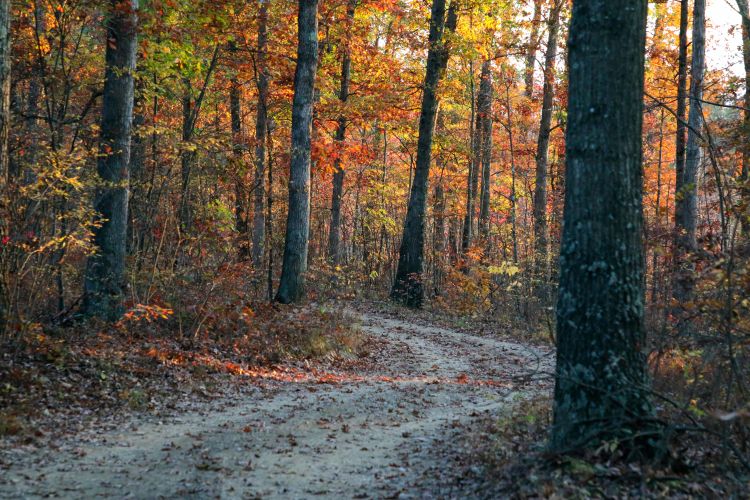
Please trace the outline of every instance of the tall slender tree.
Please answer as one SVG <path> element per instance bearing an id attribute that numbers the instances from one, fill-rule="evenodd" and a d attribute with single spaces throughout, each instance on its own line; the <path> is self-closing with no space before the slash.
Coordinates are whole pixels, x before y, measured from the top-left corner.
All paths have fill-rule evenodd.
<path id="1" fill-rule="evenodd" d="M 537 278 L 543 283 L 547 282 L 548 240 L 547 209 L 548 153 L 551 131 L 551 125 L 555 87 L 555 67 L 557 52 L 560 12 L 564 3 L 560 0 L 555 0 L 549 14 L 547 47 L 545 58 L 542 108 L 535 160 L 536 165 L 534 198 L 533 203 L 535 255 L 535 269 Z M 537 291 L 544 291 L 546 286 L 537 287 Z"/>
<path id="2" fill-rule="evenodd" d="M 232 140 L 232 158 L 235 170 L 235 226 L 239 239 L 238 258 L 242 261 L 246 260 L 249 255 L 247 195 L 247 190 L 245 180 L 245 169 L 243 165 L 242 111 L 241 94 L 241 86 L 235 69 L 230 79 L 229 97 Z M 233 63 L 237 64 L 237 49 L 235 41 L 230 41 L 228 51 Z"/>
<path id="3" fill-rule="evenodd" d="M 341 164 L 340 155 L 334 160 L 334 170 L 331 209 L 331 219 L 329 232 L 328 253 L 330 261 L 334 264 L 340 264 L 341 208 L 345 172 Z M 340 82 L 339 99 L 344 108 L 348 99 L 351 74 L 351 62 L 350 31 L 354 18 L 357 0 L 348 0 L 346 17 L 347 27 L 342 47 L 341 77 Z M 346 137 L 347 117 L 343 112 L 338 118 L 338 122 L 335 139 L 341 148 Z"/>
<path id="4" fill-rule="evenodd" d="M 692 44 L 687 141 L 685 152 L 685 162 L 681 177 L 676 187 L 675 206 L 675 238 L 676 264 L 679 266 L 674 286 L 674 296 L 680 303 L 690 299 L 694 284 L 693 270 L 690 261 L 689 254 L 697 250 L 697 194 L 698 170 L 701 158 L 700 137 L 703 126 L 702 100 L 705 63 L 705 0 L 695 0 L 693 10 Z"/>
<path id="5" fill-rule="evenodd" d="M 261 269 L 264 252 L 266 223 L 264 214 L 266 150 L 266 137 L 268 133 L 268 99 L 270 75 L 267 62 L 268 28 L 268 8 L 269 0 L 259 0 L 257 53 L 256 58 L 258 99 L 257 100 L 255 136 L 255 168 L 253 224 L 253 264 L 256 270 Z"/>
<path id="6" fill-rule="evenodd" d="M 482 237 L 486 239 L 489 234 L 491 182 L 492 136 L 493 121 L 492 110 L 493 88 L 491 66 L 491 60 L 487 59 L 482 65 L 478 109 L 481 126 L 481 162 L 482 184 L 480 199 L 479 230 Z"/>
<path id="7" fill-rule="evenodd" d="M 741 215 L 741 221 L 743 232 L 746 238 L 750 230 L 750 9 L 747 0 L 736 0 L 739 12 L 742 17 L 742 51 L 743 55 L 745 88 L 743 119 L 743 136 L 744 140 L 742 150 L 742 165 L 740 177 L 740 184 L 741 200 L 744 212 Z"/>
<path id="8" fill-rule="evenodd" d="M 536 60 L 536 55 L 539 43 L 539 28 L 541 16 L 542 4 L 542 0 L 533 0 L 533 12 L 529 37 L 526 49 L 524 75 L 524 82 L 525 84 L 524 93 L 530 100 L 533 96 L 534 75 Z"/>
<path id="9" fill-rule="evenodd" d="M 318 22 L 317 18 L 318 0 L 299 0 L 297 62 L 294 83 L 294 93 L 292 111 L 291 156 L 289 186 L 289 202 L 281 278 L 275 301 L 283 303 L 292 303 L 300 300 L 304 295 L 308 248 L 310 208 L 310 187 L 311 141 L 315 78 L 318 60 Z"/>
<path id="10" fill-rule="evenodd" d="M 401 241 L 397 271 L 391 293 L 392 298 L 410 307 L 421 307 L 424 297 L 424 285 L 422 281 L 424 254 L 424 226 L 433 135 L 438 104 L 437 87 L 446 68 L 449 56 L 449 49 L 444 36 L 444 32 L 453 33 L 457 22 L 457 0 L 451 1 L 446 13 L 446 0 L 433 0 L 430 23 L 429 44 L 420 116 L 417 150 L 416 167 Z"/>
<path id="11" fill-rule="evenodd" d="M 100 155 L 97 166 L 100 185 L 97 190 L 95 201 L 96 218 L 99 224 L 94 234 L 95 253 L 88 258 L 84 287 L 84 310 L 85 314 L 116 321 L 123 313 L 124 281 L 129 182 L 129 161 L 134 98 L 134 77 L 137 43 L 137 0 L 111 0 L 109 4 L 105 61 L 106 66 L 103 96 L 100 141 Z"/>
<path id="12" fill-rule="evenodd" d="M 464 253 L 471 247 L 474 237 L 475 232 L 474 228 L 476 200 L 478 191 L 479 181 L 479 171 L 481 163 L 481 151 L 482 133 L 480 117 L 477 111 L 477 103 L 474 80 L 475 77 L 474 72 L 473 61 L 470 61 L 470 87 L 471 111 L 469 125 L 470 147 L 471 154 L 467 176 L 466 209 L 462 231 L 462 237 L 461 248 Z"/>
<path id="13" fill-rule="evenodd" d="M 7 194 L 6 189 L 10 166 L 9 148 L 8 143 L 10 127 L 11 51 L 11 17 L 10 0 L 0 0 L 0 219 L 0 238 L 4 241 L 8 234 Z M 0 276 L 0 335 L 3 335 L 8 319 L 8 298 L 4 274 Z M 0 266 L 0 271 L 4 270 L 5 266 Z"/>
<path id="14" fill-rule="evenodd" d="M 645 386 L 647 382 L 645 358 L 641 351 L 644 344 L 644 289 L 642 184 L 642 123 L 647 0 L 575 0 L 569 37 L 569 109 L 566 139 L 567 157 L 565 205 L 560 264 L 560 284 L 557 311 L 557 363 L 551 448 L 562 451 L 583 447 L 602 437 L 626 438 L 652 414 Z"/>

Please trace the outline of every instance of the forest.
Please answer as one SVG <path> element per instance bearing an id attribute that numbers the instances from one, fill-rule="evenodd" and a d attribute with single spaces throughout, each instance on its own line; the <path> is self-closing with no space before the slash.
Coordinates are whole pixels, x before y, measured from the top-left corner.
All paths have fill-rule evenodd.
<path id="1" fill-rule="evenodd" d="M 746 498 L 750 487 L 750 8 L 746 0 L 16 0 L 0 0 L 0 498 Z"/>

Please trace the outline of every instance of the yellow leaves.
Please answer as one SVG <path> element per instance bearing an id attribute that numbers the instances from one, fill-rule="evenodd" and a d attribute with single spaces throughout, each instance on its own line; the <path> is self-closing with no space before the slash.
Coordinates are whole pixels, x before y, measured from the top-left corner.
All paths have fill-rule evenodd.
<path id="1" fill-rule="evenodd" d="M 489 274 L 494 275 L 504 275 L 510 277 L 512 277 L 520 272 L 521 270 L 518 266 L 511 262 L 503 262 L 498 266 L 489 266 L 488 269 Z"/>

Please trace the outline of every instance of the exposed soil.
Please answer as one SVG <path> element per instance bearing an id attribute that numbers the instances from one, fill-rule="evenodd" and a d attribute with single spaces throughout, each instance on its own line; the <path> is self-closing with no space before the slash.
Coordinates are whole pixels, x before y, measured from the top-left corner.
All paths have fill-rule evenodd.
<path id="1" fill-rule="evenodd" d="M 118 428 L 97 425 L 62 440 L 55 448 L 30 445 L 0 450 L 0 497 L 141 498 L 437 498 L 466 497 L 459 478 L 451 477 L 450 449 L 462 444 L 452 442 L 453 431 L 490 412 L 497 413 L 523 399 L 551 390 L 548 378 L 539 375 L 552 371 L 553 357 L 541 348 L 404 321 L 372 313 L 362 313 L 362 331 L 379 346 L 370 353 L 372 369 L 354 373 L 341 372 L 295 381 L 264 380 L 242 395 L 188 405 L 177 415 L 168 418 L 139 414 L 130 415 Z"/>

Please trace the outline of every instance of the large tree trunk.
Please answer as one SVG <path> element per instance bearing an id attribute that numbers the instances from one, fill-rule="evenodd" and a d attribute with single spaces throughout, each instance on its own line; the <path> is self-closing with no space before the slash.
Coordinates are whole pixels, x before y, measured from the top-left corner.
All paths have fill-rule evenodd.
<path id="1" fill-rule="evenodd" d="M 455 30 L 457 19 L 456 6 L 457 0 L 451 2 L 446 16 L 446 0 L 433 0 L 430 24 L 429 45 L 420 117 L 415 174 L 410 195 L 399 254 L 398 268 L 391 293 L 392 298 L 410 307 L 421 307 L 424 297 L 424 287 L 422 279 L 424 252 L 424 224 L 433 135 L 438 104 L 437 87 L 448 63 L 449 51 L 443 37 L 444 30 L 451 33 Z"/>
<path id="2" fill-rule="evenodd" d="M 100 155 L 97 168 L 101 184 L 97 191 L 95 205 L 97 221 L 101 224 L 94 233 L 95 254 L 88 258 L 85 280 L 84 310 L 86 314 L 116 321 L 122 315 L 125 290 L 124 276 L 128 206 L 130 145 L 134 98 L 134 77 L 137 43 L 137 2 L 133 0 L 111 0 L 107 26 L 106 69 L 103 96 L 100 144 Z"/>
<path id="3" fill-rule="evenodd" d="M 10 94 L 11 72 L 11 17 L 10 0 L 0 0 L 0 239 L 8 237 L 9 227 L 7 218 L 9 214 L 6 205 L 6 199 L 7 177 L 9 173 L 9 147 L 8 142 L 10 126 Z M 8 319 L 9 307 L 4 271 L 6 266 L 0 261 L 0 336 L 4 333 Z"/>
<path id="4" fill-rule="evenodd" d="M 536 53 L 538 49 L 539 39 L 539 27 L 541 15 L 542 0 L 534 0 L 534 7 L 530 34 L 526 50 L 524 76 L 524 82 L 525 86 L 524 93 L 530 100 L 533 96 L 534 74 L 536 59 Z"/>
<path id="5" fill-rule="evenodd" d="M 239 81 L 235 71 L 230 80 L 230 110 L 232 141 L 232 152 L 234 168 L 236 177 L 235 182 L 235 228 L 239 239 L 238 252 L 239 261 L 245 261 L 249 255 L 248 220 L 247 209 L 247 192 L 245 180 L 246 172 L 243 163 L 243 141 L 242 134 L 241 89 Z M 232 58 L 236 59 L 237 48 L 234 42 L 229 43 L 229 52 Z"/>
<path id="6" fill-rule="evenodd" d="M 679 183 L 676 187 L 675 220 L 675 247 L 676 255 L 675 262 L 678 266 L 674 289 L 674 297 L 681 303 L 690 299 L 694 285 L 694 272 L 689 255 L 697 250 L 697 175 L 701 157 L 700 144 L 700 136 L 703 124 L 702 104 L 703 80 L 705 65 L 705 0 L 695 0 L 693 14 L 691 77 L 689 101 L 690 105 L 688 123 L 687 142 L 684 167 Z"/>
<path id="7" fill-rule="evenodd" d="M 548 154 L 555 87 L 555 68 L 558 40 L 560 11 L 563 5 L 563 1 L 555 0 L 549 15 L 547 49 L 545 57 L 542 109 L 537 144 L 534 200 L 533 201 L 535 256 L 535 270 L 536 278 L 543 284 L 536 289 L 543 296 L 546 288 L 548 261 L 547 188 L 548 166 Z"/>
<path id="8" fill-rule="evenodd" d="M 341 228 L 341 207 L 345 172 L 341 165 L 340 155 L 334 160 L 334 171 L 332 192 L 331 215 L 328 248 L 329 259 L 335 265 L 339 264 L 341 259 L 340 250 Z M 347 7 L 347 29 L 343 46 L 339 100 L 344 108 L 348 98 L 351 73 L 350 32 L 354 17 L 357 0 L 349 0 Z M 338 119 L 338 124 L 335 139 L 341 148 L 346 136 L 347 119 L 343 112 Z"/>
<path id="9" fill-rule="evenodd" d="M 481 149 L 482 185 L 480 201 L 479 230 L 482 237 L 486 239 L 489 235 L 491 184 L 492 131 L 493 124 L 492 107 L 493 92 L 491 68 L 491 60 L 486 60 L 482 66 L 478 107 L 478 111 L 481 123 Z"/>
<path id="10" fill-rule="evenodd" d="M 750 231 L 750 116 L 750 10 L 747 0 L 737 0 L 738 8 L 742 17 L 742 39 L 743 43 L 742 47 L 745 76 L 745 86 L 743 130 L 742 165 L 740 177 L 740 186 L 741 202 L 743 207 L 743 211 L 740 215 L 743 235 L 747 238 Z"/>
<path id="11" fill-rule="evenodd" d="M 642 181 L 642 125 L 645 39 L 647 0 L 576 0 L 573 5 L 569 44 L 569 97 L 565 209 L 557 322 L 558 348 L 551 447 L 563 451 L 584 447 L 601 438 L 627 439 L 652 412 L 645 386 L 647 382 L 645 358 L 641 351 L 644 343 L 643 311 L 644 307 Z"/>
<path id="12" fill-rule="evenodd" d="M 256 270 L 261 269 L 264 252 L 265 240 L 265 230 L 266 224 L 264 216 L 265 176 L 266 149 L 265 145 L 268 127 L 268 91 L 270 78 L 267 63 L 267 46 L 268 0 L 259 0 L 258 29 L 258 37 L 256 63 L 257 67 L 257 83 L 258 97 L 256 117 L 255 144 L 255 166 L 253 228 L 253 264 Z"/>
<path id="13" fill-rule="evenodd" d="M 297 64 L 295 73 L 292 118 L 291 157 L 289 187 L 289 203 L 281 279 L 275 300 L 282 303 L 296 302 L 304 296 L 305 280 L 307 265 L 310 207 L 310 187 L 311 135 L 315 78 L 318 60 L 317 16 L 318 0 L 300 0 L 298 15 L 298 39 Z"/>

